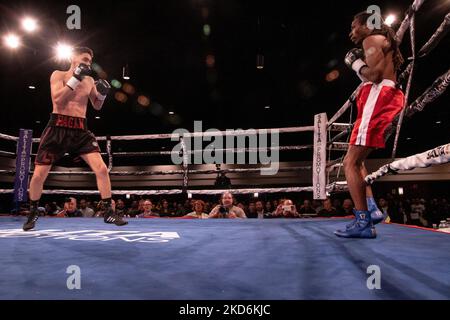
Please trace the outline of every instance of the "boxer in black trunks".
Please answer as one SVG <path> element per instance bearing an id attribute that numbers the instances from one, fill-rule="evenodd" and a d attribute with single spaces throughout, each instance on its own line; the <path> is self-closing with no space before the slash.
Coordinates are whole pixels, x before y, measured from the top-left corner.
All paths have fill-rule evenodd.
<path id="1" fill-rule="evenodd" d="M 36 156 L 34 173 L 30 183 L 29 191 L 30 205 L 30 213 L 23 227 L 25 231 L 33 229 L 38 218 L 37 206 L 42 193 L 43 185 L 53 164 L 63 157 L 65 153 L 80 157 L 88 164 L 95 174 L 102 201 L 106 209 L 104 219 L 105 223 L 113 223 L 120 226 L 128 223 L 114 212 L 111 201 L 111 185 L 107 168 L 100 154 L 100 150 L 95 137 L 86 127 L 86 112 L 89 99 L 93 107 L 97 110 L 101 109 L 108 92 L 111 87 L 107 81 L 101 79 L 95 82 L 91 76 L 92 72 L 90 67 L 93 57 L 93 51 L 86 47 L 79 47 L 74 49 L 69 70 L 65 71 L 54 71 L 50 78 L 51 94 L 53 109 L 49 123 L 42 134 L 38 151 Z"/>

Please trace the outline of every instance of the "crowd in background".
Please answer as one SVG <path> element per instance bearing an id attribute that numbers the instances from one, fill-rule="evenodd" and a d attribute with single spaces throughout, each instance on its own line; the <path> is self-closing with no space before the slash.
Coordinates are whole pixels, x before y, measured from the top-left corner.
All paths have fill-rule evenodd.
<path id="1" fill-rule="evenodd" d="M 173 217 L 182 218 L 198 218 L 202 219 L 211 218 L 291 218 L 314 217 L 340 217 L 352 215 L 353 203 L 350 198 L 331 198 L 321 201 L 299 198 L 298 195 L 288 194 L 284 197 L 260 200 L 249 195 L 240 195 L 238 199 L 227 193 L 214 200 L 208 199 L 188 199 L 182 200 L 178 199 L 142 197 L 138 198 L 133 196 L 129 199 L 123 198 L 114 199 L 113 204 L 117 212 L 127 218 Z M 378 206 L 383 213 L 389 217 L 388 221 L 405 224 L 411 224 L 419 226 L 430 227 L 434 224 L 438 224 L 440 220 L 450 217 L 450 204 L 446 198 L 425 199 L 415 198 L 410 199 L 402 196 L 387 195 L 377 199 Z M 50 201 L 44 203 L 40 209 L 41 215 L 60 217 L 103 217 L 104 209 L 101 202 L 82 197 L 80 198 L 67 198 L 60 202 Z M 22 213 L 26 214 L 26 208 L 22 208 Z M 221 210 L 225 205 L 228 209 Z"/>

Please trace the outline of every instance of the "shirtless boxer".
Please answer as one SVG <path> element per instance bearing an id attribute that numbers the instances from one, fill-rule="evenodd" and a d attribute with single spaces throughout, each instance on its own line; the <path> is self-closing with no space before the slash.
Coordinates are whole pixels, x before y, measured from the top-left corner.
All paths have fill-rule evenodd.
<path id="1" fill-rule="evenodd" d="M 111 185 L 107 168 L 100 154 L 100 150 L 95 137 L 87 128 L 86 114 L 88 99 L 96 111 L 101 109 L 108 92 L 111 87 L 107 81 L 101 79 L 95 82 L 91 76 L 92 72 L 90 67 L 93 57 L 93 51 L 85 47 L 79 47 L 74 49 L 71 59 L 70 69 L 66 71 L 54 71 L 50 78 L 51 94 L 53 109 L 50 119 L 42 134 L 35 162 L 35 170 L 29 186 L 30 210 L 26 223 L 22 226 L 25 231 L 33 229 L 39 216 L 37 209 L 44 183 L 52 166 L 67 153 L 81 157 L 90 167 L 96 176 L 97 184 L 105 210 L 104 223 L 113 223 L 120 226 L 128 223 L 114 212 L 111 201 Z"/>
<path id="2" fill-rule="evenodd" d="M 361 47 L 350 50 L 345 57 L 346 65 L 353 69 L 364 83 L 358 94 L 356 101 L 358 113 L 351 136 L 348 150 L 344 160 L 345 173 L 349 190 L 355 205 L 354 213 L 356 218 L 342 230 L 335 231 L 336 235 L 341 237 L 362 238 L 376 238 L 375 224 L 383 220 L 383 216 L 377 206 L 371 189 L 364 181 L 367 171 L 363 162 L 373 149 L 385 147 L 385 131 L 404 106 L 404 96 L 401 90 L 396 87 L 397 72 L 403 60 L 395 39 L 395 32 L 389 27 L 383 24 L 380 28 L 371 30 L 367 22 L 372 15 L 362 11 L 354 17 L 349 35 L 352 42 Z"/>

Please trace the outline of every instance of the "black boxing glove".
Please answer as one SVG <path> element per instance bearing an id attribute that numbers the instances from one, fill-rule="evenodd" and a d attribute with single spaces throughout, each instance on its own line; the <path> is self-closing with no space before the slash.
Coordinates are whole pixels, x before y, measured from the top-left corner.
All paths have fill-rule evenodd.
<path id="1" fill-rule="evenodd" d="M 344 60 L 347 66 L 353 70 L 355 71 L 359 78 L 363 81 L 367 81 L 360 73 L 363 67 L 367 66 L 363 59 L 364 57 L 364 52 L 362 49 L 358 48 L 352 48 L 346 55 Z"/>
<path id="2" fill-rule="evenodd" d="M 77 86 L 81 83 L 85 76 L 87 76 L 91 75 L 92 71 L 90 66 L 83 63 L 80 63 L 74 70 L 73 75 L 69 80 L 66 85 L 73 90 L 75 90 Z"/>
<path id="3" fill-rule="evenodd" d="M 95 82 L 97 91 L 98 91 L 97 98 L 97 99 L 101 100 L 105 100 L 107 95 L 112 87 L 110 85 L 106 80 L 100 79 L 99 80 Z"/>

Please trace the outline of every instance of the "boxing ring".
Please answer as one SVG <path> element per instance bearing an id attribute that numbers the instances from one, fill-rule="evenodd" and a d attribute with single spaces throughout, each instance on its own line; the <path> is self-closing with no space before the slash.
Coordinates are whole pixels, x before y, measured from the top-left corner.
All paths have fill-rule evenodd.
<path id="1" fill-rule="evenodd" d="M 267 220 L 249 219 L 245 221 L 237 219 L 190 220 L 162 218 L 131 220 L 129 224 L 119 229 L 94 218 L 41 218 L 35 231 L 25 233 L 20 229 L 21 223 L 13 218 L 0 218 L 0 254 L 2 262 L 0 277 L 0 299 L 89 299 L 222 300 L 374 299 L 450 299 L 450 275 L 448 271 L 450 244 L 449 234 L 390 224 L 382 224 L 376 227 L 383 236 L 369 241 L 354 239 L 337 239 L 332 232 L 346 222 L 342 219 L 271 219 Z M 80 268 L 80 290 L 69 290 L 66 285 L 68 277 L 67 268 L 74 265 Z M 370 290 L 367 286 L 369 266 L 378 266 L 381 271 L 381 288 Z"/>
<path id="2" fill-rule="evenodd" d="M 0 252 L 3 268 L 0 278 L 0 299 L 188 299 L 205 300 L 276 299 L 450 299 L 450 276 L 448 272 L 450 244 L 447 233 L 392 224 L 377 224 L 378 233 L 383 236 L 367 241 L 352 239 L 337 239 L 333 233 L 349 219 L 293 219 L 203 220 L 156 218 L 152 219 L 130 219 L 128 225 L 120 228 L 105 224 L 101 219 L 55 218 L 40 218 L 34 231 L 22 232 L 22 217 L 0 217 Z M 204 150 L 187 150 L 186 139 L 215 135 L 207 132 L 192 132 L 183 134 L 170 133 L 126 136 L 97 137 L 98 141 L 105 144 L 108 169 L 111 176 L 135 176 L 176 175 L 182 177 L 182 184 L 175 189 L 112 190 L 113 195 L 214 195 L 223 193 L 225 189 L 196 189 L 189 186 L 189 179 L 198 174 L 215 175 L 219 173 L 248 173 L 260 171 L 261 167 L 209 170 L 192 170 L 188 157 Z M 311 166 L 281 168 L 280 172 L 310 173 L 313 181 L 310 186 L 267 188 L 240 188 L 226 189 L 234 194 L 253 194 L 313 192 L 314 199 L 325 199 L 330 193 L 347 191 L 342 169 L 343 153 L 347 150 L 355 102 L 360 85 L 330 120 L 325 113 L 315 115 L 312 126 L 247 130 L 219 134 L 238 136 L 261 132 L 285 134 L 313 133 L 312 144 L 215 150 L 234 153 L 269 152 L 299 152 L 312 149 L 313 159 Z M 406 105 L 385 138 L 395 133 L 393 153 L 395 158 L 401 124 L 443 94 L 450 82 L 450 70 L 443 74 L 415 100 L 410 102 L 410 90 L 415 64 L 433 49 L 448 31 L 450 23 L 450 13 L 425 45 L 415 54 L 414 16 L 424 1 L 415 0 L 397 32 L 397 38 L 400 43 L 406 31 L 410 29 L 412 59 L 398 79 L 406 84 L 405 95 Z M 387 164 L 366 178 L 368 184 L 389 173 L 450 162 L 448 145 Z M 178 170 L 162 171 L 116 171 L 113 165 L 113 158 L 152 156 L 179 154 L 183 160 Z M 177 140 L 182 148 L 176 151 L 113 151 L 114 141 L 142 141 L 155 139 Z M 66 284 L 68 266 L 77 265 L 81 271 L 81 290 L 69 290 Z M 369 266 L 378 266 L 381 271 L 381 289 L 368 289 Z M 43 194 L 98 195 L 97 190 L 45 189 Z M 89 171 L 52 171 L 49 175 L 94 175 Z M 0 175 L 13 176 L 20 174 L 28 178 L 32 170 L 21 171 L 2 169 Z M 18 147 L 16 151 L 0 151 L 0 156 L 15 159 L 19 153 Z M 0 133 L 0 139 L 20 143 L 20 137 Z M 0 194 L 12 194 L 15 189 L 0 189 Z M 28 137 L 30 144 L 37 144 L 40 139 Z M 338 123 L 348 113 L 350 121 Z M 339 152 L 337 159 L 330 158 Z"/>

